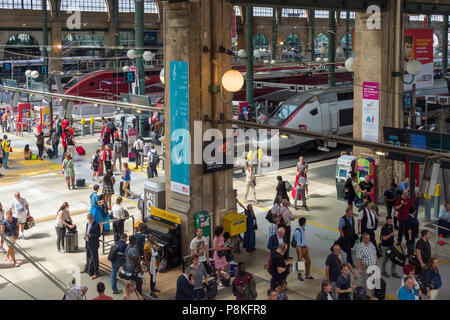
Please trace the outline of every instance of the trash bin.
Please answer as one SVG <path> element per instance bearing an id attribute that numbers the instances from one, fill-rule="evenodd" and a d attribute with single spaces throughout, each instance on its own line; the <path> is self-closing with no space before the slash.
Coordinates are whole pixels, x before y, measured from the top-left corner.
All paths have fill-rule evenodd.
<path id="1" fill-rule="evenodd" d="M 241 214 L 237 213 L 231 213 L 226 215 L 225 215 L 222 220 L 223 228 L 224 228 L 224 232 L 229 232 L 230 236 L 232 237 L 246 232 L 246 215 Z"/>
<path id="2" fill-rule="evenodd" d="M 205 211 L 196 212 L 194 217 L 195 219 L 195 229 L 202 228 L 203 232 L 203 236 L 207 238 L 209 246 L 210 244 L 211 228 L 210 215 L 207 211 L 203 210 Z"/>

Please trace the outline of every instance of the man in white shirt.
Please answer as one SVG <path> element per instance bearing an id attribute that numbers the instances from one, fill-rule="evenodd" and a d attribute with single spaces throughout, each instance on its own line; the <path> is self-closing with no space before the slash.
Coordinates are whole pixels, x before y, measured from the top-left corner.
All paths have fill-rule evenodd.
<path id="1" fill-rule="evenodd" d="M 140 162 L 140 155 L 143 151 L 144 147 L 144 142 L 142 139 L 141 135 L 139 135 L 133 145 L 133 148 L 135 152 L 135 159 L 136 165 L 135 169 L 138 169 L 138 167 L 141 163 Z"/>
<path id="2" fill-rule="evenodd" d="M 24 234 L 24 227 L 28 217 L 30 216 L 29 206 L 27 201 L 23 198 L 21 197 L 19 192 L 15 192 L 14 197 L 10 204 L 10 207 L 13 211 L 13 217 L 18 219 L 18 221 L 20 225 L 21 233 L 20 237 L 21 239 L 25 239 Z"/>
<path id="3" fill-rule="evenodd" d="M 152 145 L 150 150 L 147 155 L 148 159 L 148 163 L 147 174 L 149 179 L 155 177 L 155 176 L 158 177 L 157 167 L 159 156 L 154 146 L 155 145 Z"/>
<path id="4" fill-rule="evenodd" d="M 439 230 L 439 234 L 441 234 L 445 237 L 449 237 L 448 236 L 450 233 L 450 231 L 446 230 L 447 229 L 450 229 L 450 203 L 446 203 L 444 207 L 442 208 L 441 209 L 439 213 L 439 218 L 438 225 L 446 229 L 442 229 Z"/>
<path id="5" fill-rule="evenodd" d="M 120 221 L 113 221 L 113 225 L 114 239 L 115 242 L 119 241 L 120 237 L 124 232 L 124 223 L 125 215 L 125 210 L 123 206 L 121 204 L 123 200 L 120 196 L 116 200 L 116 204 L 113 205 L 111 211 L 112 209 L 112 217 L 113 219 L 117 219 Z"/>
<path id="6" fill-rule="evenodd" d="M 196 237 L 191 241 L 190 246 L 190 250 L 191 256 L 196 253 L 199 257 L 199 262 L 203 263 L 208 274 L 210 274 L 212 270 L 211 269 L 211 265 L 209 255 L 209 246 L 207 238 L 203 236 L 203 232 L 202 228 L 198 228 L 196 231 Z"/>

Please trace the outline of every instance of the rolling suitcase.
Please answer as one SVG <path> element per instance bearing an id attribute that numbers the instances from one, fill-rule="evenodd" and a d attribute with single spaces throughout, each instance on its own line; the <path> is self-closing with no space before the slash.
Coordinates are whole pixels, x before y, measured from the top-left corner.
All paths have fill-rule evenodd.
<path id="1" fill-rule="evenodd" d="M 47 154 L 50 159 L 53 159 L 55 156 L 55 154 L 52 149 L 48 148 L 47 147 L 46 152 Z"/>
<path id="2" fill-rule="evenodd" d="M 65 242 L 66 240 L 66 252 L 69 253 L 73 253 L 78 251 L 78 232 L 70 232 L 66 233 Z"/>
<path id="3" fill-rule="evenodd" d="M 120 181 L 120 188 L 119 193 L 120 191 L 120 196 L 123 197 L 125 196 L 125 193 L 123 187 L 124 181 L 122 181 L 124 180 Z M 129 183 L 129 189 L 130 187 L 131 183 L 130 185 Z"/>
<path id="4" fill-rule="evenodd" d="M 85 187 L 85 179 L 76 179 L 76 186 L 79 187 Z"/>
<path id="5" fill-rule="evenodd" d="M 106 223 L 110 221 L 110 217 L 109 213 L 107 213 L 105 218 L 102 219 L 102 222 L 106 222 L 103 224 L 103 231 L 108 232 L 110 231 L 110 223 Z"/>
<path id="6" fill-rule="evenodd" d="M 86 153 L 85 149 L 81 146 L 77 146 L 76 149 L 76 150 L 78 154 L 78 155 L 82 156 L 86 154 Z"/>
<path id="7" fill-rule="evenodd" d="M 386 253 L 387 254 L 390 261 L 395 264 L 400 266 L 404 267 L 406 263 L 406 256 L 403 251 L 403 248 L 400 249 L 402 249 L 402 253 L 393 246 L 390 246 Z"/>

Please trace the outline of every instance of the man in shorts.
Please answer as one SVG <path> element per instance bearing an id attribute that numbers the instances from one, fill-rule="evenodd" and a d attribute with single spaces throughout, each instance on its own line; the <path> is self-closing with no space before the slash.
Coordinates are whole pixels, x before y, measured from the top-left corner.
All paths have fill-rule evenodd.
<path id="1" fill-rule="evenodd" d="M 25 239 L 24 234 L 24 227 L 28 217 L 30 216 L 29 206 L 27 201 L 23 198 L 21 196 L 19 192 L 15 192 L 13 200 L 11 201 L 10 208 L 11 208 L 13 213 L 13 217 L 18 219 L 18 223 L 20 224 L 21 234 L 19 238 L 21 239 Z"/>
<path id="2" fill-rule="evenodd" d="M 6 213 L 5 219 L 0 223 L 1 227 L 1 233 L 9 238 L 10 242 L 11 243 L 7 243 L 8 249 L 5 259 L 6 262 L 12 262 L 15 267 L 19 267 L 19 263 L 15 260 L 15 252 L 14 245 L 17 239 L 17 236 L 19 232 L 19 228 L 18 219 L 14 218 L 10 208 Z"/>

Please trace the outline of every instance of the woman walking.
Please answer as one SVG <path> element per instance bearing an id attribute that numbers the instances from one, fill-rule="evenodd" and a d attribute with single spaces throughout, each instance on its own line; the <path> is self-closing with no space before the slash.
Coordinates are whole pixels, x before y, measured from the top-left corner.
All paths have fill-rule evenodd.
<path id="1" fill-rule="evenodd" d="M 70 185 L 72 185 L 72 190 L 76 189 L 75 184 L 75 174 L 73 165 L 73 161 L 70 152 L 66 153 L 65 158 L 62 165 L 62 169 L 63 169 L 67 187 L 70 191 Z"/>
<path id="2" fill-rule="evenodd" d="M 114 193 L 114 189 L 115 179 L 112 170 L 107 170 L 106 174 L 103 180 L 103 190 L 105 203 L 107 204 L 108 210 L 112 210 L 111 202 L 111 198 Z"/>
<path id="3" fill-rule="evenodd" d="M 428 300 L 437 300 L 439 290 L 442 285 L 442 280 L 438 268 L 439 265 L 438 258 L 432 257 L 429 262 L 424 274 L 423 279 L 424 279 L 423 284 L 423 289 L 425 289 L 423 293 L 427 295 Z"/>
<path id="4" fill-rule="evenodd" d="M 255 203 L 259 203 L 258 202 L 256 198 L 256 193 L 255 189 L 256 185 L 256 179 L 254 175 L 253 164 L 249 163 L 246 170 L 246 181 L 247 187 L 244 199 L 244 202 L 248 202 L 247 197 L 250 189 L 252 189 Z"/>
<path id="5" fill-rule="evenodd" d="M 18 219 L 13 217 L 12 209 L 9 209 L 6 213 L 6 218 L 2 221 L 1 232 L 3 235 L 9 237 L 10 243 L 7 243 L 8 248 L 5 259 L 6 262 L 13 262 L 15 267 L 20 267 L 19 263 L 15 260 L 15 253 L 14 244 L 18 238 L 19 232 L 19 226 Z"/>
<path id="6" fill-rule="evenodd" d="M 69 206 L 68 202 L 64 202 L 57 212 L 56 223 L 55 228 L 57 236 L 57 241 L 56 239 L 58 253 L 62 254 L 65 253 L 65 240 L 66 228 L 71 229 L 75 228 L 71 216 L 70 218 Z"/>
<path id="7" fill-rule="evenodd" d="M 44 134 L 42 131 L 37 137 L 36 145 L 38 149 L 38 160 L 43 160 L 43 156 L 44 146 Z"/>
<path id="8" fill-rule="evenodd" d="M 350 177 L 346 180 L 344 188 L 344 198 L 347 202 L 347 209 L 352 209 L 354 200 L 355 200 L 356 196 L 356 191 L 358 184 L 357 179 L 357 175 L 355 172 L 351 171 L 350 173 Z"/>
<path id="9" fill-rule="evenodd" d="M 226 250 L 230 250 L 232 249 L 225 246 L 223 234 L 224 232 L 223 226 L 216 226 L 214 229 L 214 237 L 212 249 L 214 250 L 214 264 L 216 271 L 217 283 L 219 283 L 219 287 L 223 287 L 222 283 L 220 283 L 221 275 L 221 271 L 226 269 L 228 264 L 226 260 Z"/>
<path id="10" fill-rule="evenodd" d="M 99 181 L 99 173 L 100 155 L 100 149 L 97 149 L 91 159 L 91 168 L 93 171 L 92 176 L 92 180 L 95 181 L 96 181 L 95 177 L 97 177 L 97 181 Z"/>
<path id="11" fill-rule="evenodd" d="M 246 210 L 244 212 L 247 217 L 246 221 L 247 227 L 245 234 L 244 232 L 243 246 L 247 251 L 248 252 L 252 253 L 254 251 L 255 247 L 255 231 L 257 228 L 257 224 L 255 215 L 253 209 L 252 205 L 248 205 Z"/>
<path id="12" fill-rule="evenodd" d="M 123 185 L 123 190 L 125 194 L 124 196 L 129 198 L 133 196 L 133 194 L 130 190 L 129 188 L 131 179 L 131 171 L 129 168 L 128 163 L 124 162 L 123 167 L 124 169 L 122 178 L 124 182 Z"/>
<path id="13" fill-rule="evenodd" d="M 144 246 L 144 260 L 148 271 L 150 275 L 150 280 L 151 296 L 156 299 L 157 297 L 156 293 L 160 293 L 160 290 L 156 289 L 156 279 L 157 271 L 159 264 L 158 242 L 157 244 L 152 233 L 149 233 L 147 241 Z"/>

